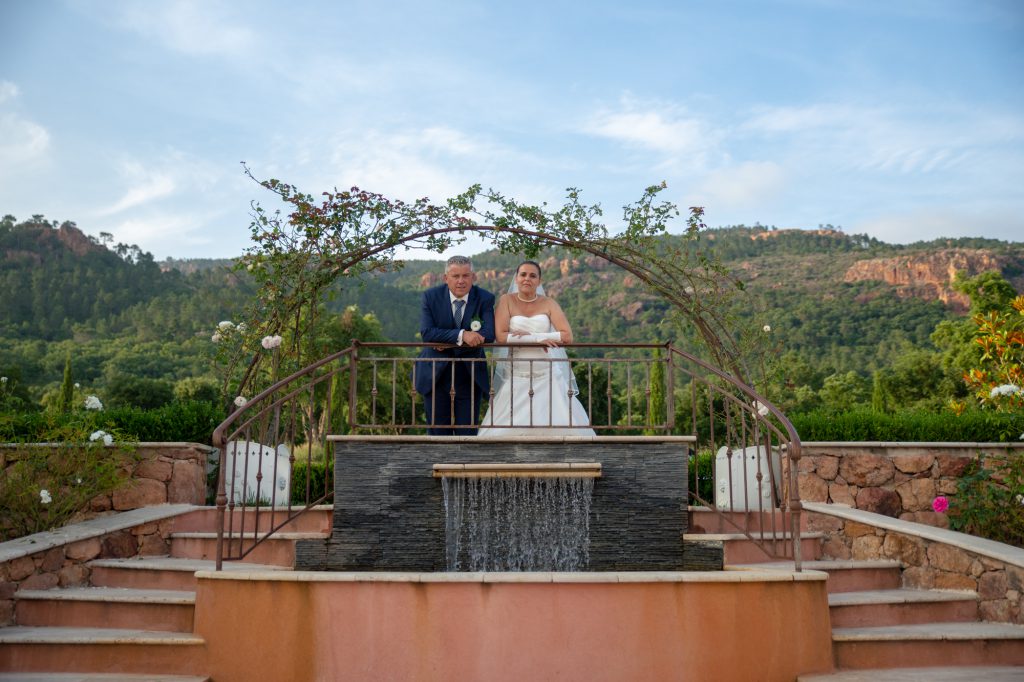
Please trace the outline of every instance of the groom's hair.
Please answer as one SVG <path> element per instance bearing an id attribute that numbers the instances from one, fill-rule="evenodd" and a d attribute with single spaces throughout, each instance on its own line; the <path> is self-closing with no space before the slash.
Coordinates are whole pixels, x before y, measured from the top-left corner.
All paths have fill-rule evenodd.
<path id="1" fill-rule="evenodd" d="M 523 265 L 531 265 L 535 267 L 538 271 L 538 276 L 541 276 L 542 274 L 541 266 L 536 261 L 530 260 L 524 260 L 516 267 L 515 273 L 517 274 Z"/>
<path id="2" fill-rule="evenodd" d="M 460 266 L 465 265 L 469 265 L 472 271 L 472 262 L 470 258 L 462 255 L 455 255 L 447 259 L 445 271 L 451 266 L 455 265 Z"/>

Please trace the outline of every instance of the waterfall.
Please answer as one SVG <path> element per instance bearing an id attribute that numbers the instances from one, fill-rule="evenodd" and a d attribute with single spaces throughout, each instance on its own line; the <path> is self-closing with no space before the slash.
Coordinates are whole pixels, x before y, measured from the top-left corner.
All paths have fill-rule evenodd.
<path id="1" fill-rule="evenodd" d="M 446 517 L 446 558 L 448 571 L 577 571 L 586 569 L 589 562 L 589 518 L 594 479 L 588 477 L 441 477 Z"/>

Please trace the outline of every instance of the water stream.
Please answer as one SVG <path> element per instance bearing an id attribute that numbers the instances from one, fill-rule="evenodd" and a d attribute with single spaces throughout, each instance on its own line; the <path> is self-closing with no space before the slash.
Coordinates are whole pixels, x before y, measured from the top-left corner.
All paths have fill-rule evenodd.
<path id="1" fill-rule="evenodd" d="M 448 571 L 578 571 L 587 569 L 589 561 L 589 520 L 594 478 L 491 477 L 443 478 L 442 486 L 446 516 L 446 558 Z"/>

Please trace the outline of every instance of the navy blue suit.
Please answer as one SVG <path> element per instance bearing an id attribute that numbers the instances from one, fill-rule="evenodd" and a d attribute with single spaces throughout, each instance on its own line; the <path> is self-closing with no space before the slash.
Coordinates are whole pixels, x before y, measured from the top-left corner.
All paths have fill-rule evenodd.
<path id="1" fill-rule="evenodd" d="M 476 429 L 451 429 L 454 406 L 454 423 L 460 425 L 478 424 L 480 403 L 489 390 L 490 384 L 486 362 L 451 362 L 451 358 L 485 358 L 484 348 L 464 346 L 438 351 L 432 347 L 425 347 L 418 357 L 435 361 L 418 361 L 415 366 L 415 389 L 423 395 L 427 421 L 438 426 L 427 431 L 431 435 L 476 435 Z M 478 286 L 472 286 L 467 296 L 461 326 L 455 325 L 447 283 L 425 290 L 422 299 L 420 334 L 423 342 L 435 344 L 457 344 L 460 329 L 469 331 L 475 318 L 482 324 L 478 331 L 488 343 L 495 341 L 494 295 Z M 455 399 L 453 406 L 450 395 L 454 379 Z"/>

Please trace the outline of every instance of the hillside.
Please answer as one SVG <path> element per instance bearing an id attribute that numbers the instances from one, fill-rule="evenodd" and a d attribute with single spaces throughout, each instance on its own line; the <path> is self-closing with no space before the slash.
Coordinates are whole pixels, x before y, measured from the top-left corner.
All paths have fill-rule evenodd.
<path id="1" fill-rule="evenodd" d="M 8 215 L 0 225 L 0 284 L 10 295 L 0 305 L 0 371 L 30 387 L 35 398 L 59 382 L 66 354 L 72 354 L 76 379 L 98 390 L 118 376 L 129 375 L 171 381 L 212 373 L 209 337 L 218 321 L 235 317 L 255 291 L 248 278 L 230 269 L 231 261 L 169 259 L 159 263 L 136 247 L 88 238 L 72 223 L 55 224 L 38 217 L 18 224 Z M 939 321 L 962 316 L 968 302 L 949 286 L 959 270 L 971 275 L 996 268 L 1020 291 L 1024 289 L 1024 244 L 979 239 L 947 240 L 898 246 L 832 229 L 796 230 L 736 226 L 704 232 L 700 248 L 713 252 L 748 285 L 733 314 L 771 327 L 778 354 L 802 363 L 818 385 L 830 373 L 852 371 L 864 376 L 891 363 L 909 347 L 930 348 L 929 336 Z M 633 277 L 600 259 L 551 250 L 540 255 L 546 287 L 567 312 L 579 340 L 640 342 L 678 340 L 679 331 L 668 325 L 665 303 L 641 289 Z M 421 290 L 440 281 L 442 263 L 419 260 L 340 291 L 328 307 L 336 312 L 353 303 L 379 317 L 385 336 L 393 340 L 415 340 Z M 473 256 L 481 285 L 494 292 L 505 291 L 519 257 L 488 252 Z"/>

